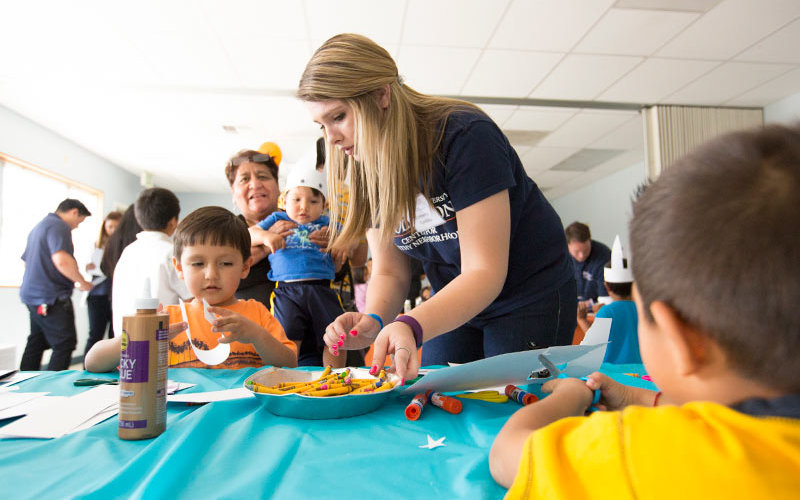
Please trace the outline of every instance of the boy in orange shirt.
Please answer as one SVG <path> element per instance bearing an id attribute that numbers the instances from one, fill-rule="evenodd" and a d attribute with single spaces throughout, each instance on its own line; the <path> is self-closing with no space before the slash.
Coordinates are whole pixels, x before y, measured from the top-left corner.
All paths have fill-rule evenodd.
<path id="1" fill-rule="evenodd" d="M 297 365 L 296 345 L 287 338 L 279 322 L 257 300 L 236 300 L 234 293 L 241 279 L 247 276 L 250 268 L 250 237 L 246 226 L 229 211 L 220 207 L 204 207 L 189 214 L 178 226 L 174 236 L 175 256 L 173 262 L 179 275 L 195 299 L 186 305 L 189 329 L 194 345 L 201 349 L 210 349 L 221 343 L 231 344 L 230 354 L 224 362 L 213 366 L 206 365 L 196 358 L 185 331 L 187 325 L 182 316 L 180 306 L 172 305 L 167 307 L 170 317 L 169 366 L 174 367 L 229 368 L 258 367 L 265 365 L 292 367 Z M 92 347 L 85 360 L 87 371 L 110 371 L 119 364 L 120 337 L 99 342 Z M 218 316 L 211 324 L 204 317 L 203 298 L 209 303 L 208 311 Z"/>
<path id="2" fill-rule="evenodd" d="M 800 321 L 796 308 L 800 287 L 797 265 L 800 259 L 800 127 L 771 127 L 726 135 L 692 152 L 665 171 L 635 202 L 631 227 L 632 262 L 640 348 L 646 371 L 663 393 L 622 385 L 597 372 L 584 381 L 568 378 L 549 381 L 541 388 L 551 395 L 516 412 L 501 430 L 490 451 L 490 471 L 498 483 L 510 488 L 506 498 L 608 498 L 621 499 L 796 498 L 800 489 Z M 593 400 L 593 390 L 601 390 L 600 411 L 584 417 Z"/>

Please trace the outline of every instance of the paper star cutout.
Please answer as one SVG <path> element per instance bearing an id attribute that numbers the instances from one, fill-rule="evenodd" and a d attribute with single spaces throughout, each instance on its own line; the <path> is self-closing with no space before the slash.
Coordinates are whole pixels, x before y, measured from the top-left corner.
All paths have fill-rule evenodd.
<path id="1" fill-rule="evenodd" d="M 447 446 L 443 442 L 447 437 L 443 437 L 439 439 L 435 440 L 429 435 L 427 435 L 427 444 L 418 446 L 421 448 L 427 448 L 432 450 L 438 447 Z"/>

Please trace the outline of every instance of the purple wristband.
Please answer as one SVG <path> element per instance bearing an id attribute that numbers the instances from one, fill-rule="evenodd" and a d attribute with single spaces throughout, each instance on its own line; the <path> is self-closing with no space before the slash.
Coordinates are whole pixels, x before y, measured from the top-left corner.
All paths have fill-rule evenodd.
<path id="1" fill-rule="evenodd" d="M 414 318 L 410 316 L 406 315 L 400 315 L 392 322 L 400 322 L 404 323 L 410 327 L 413 333 L 415 340 L 417 349 L 421 346 L 423 342 L 423 331 L 421 326 L 418 321 Z"/>

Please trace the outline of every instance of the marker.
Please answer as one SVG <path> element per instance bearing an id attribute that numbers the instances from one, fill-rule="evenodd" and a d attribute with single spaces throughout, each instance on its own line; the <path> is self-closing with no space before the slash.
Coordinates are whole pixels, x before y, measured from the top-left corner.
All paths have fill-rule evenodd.
<path id="1" fill-rule="evenodd" d="M 533 394 L 527 392 L 513 385 L 508 385 L 505 389 L 505 394 L 511 399 L 517 402 L 522 405 L 527 405 L 538 401 L 538 397 Z"/>
<path id="2" fill-rule="evenodd" d="M 430 393 L 429 399 L 432 404 L 452 414 L 459 414 L 462 410 L 462 402 L 452 397 L 446 396 L 438 392 Z"/>
<path id="3" fill-rule="evenodd" d="M 428 397 L 432 391 L 429 390 L 425 393 L 421 393 L 416 395 L 405 409 L 405 415 L 408 419 L 413 421 L 417 420 L 420 416 L 426 404 Z"/>

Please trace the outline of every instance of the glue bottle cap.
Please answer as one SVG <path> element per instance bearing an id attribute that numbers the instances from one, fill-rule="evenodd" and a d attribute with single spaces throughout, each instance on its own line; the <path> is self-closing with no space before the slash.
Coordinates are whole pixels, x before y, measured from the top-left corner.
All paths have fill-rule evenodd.
<path id="1" fill-rule="evenodd" d="M 157 309 L 159 303 L 158 298 L 152 298 L 150 290 L 150 279 L 146 278 L 144 282 L 142 291 L 140 297 L 135 300 L 135 305 L 136 309 Z"/>

